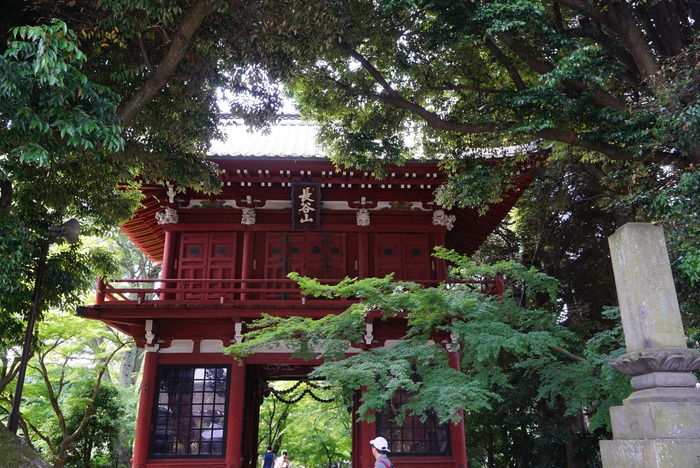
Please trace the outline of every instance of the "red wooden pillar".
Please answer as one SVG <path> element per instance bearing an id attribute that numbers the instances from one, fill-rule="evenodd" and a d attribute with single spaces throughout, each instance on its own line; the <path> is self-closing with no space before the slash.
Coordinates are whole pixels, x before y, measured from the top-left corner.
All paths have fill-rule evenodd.
<path id="1" fill-rule="evenodd" d="M 164 226 L 165 238 L 164 242 L 163 261 L 162 259 L 160 279 L 165 280 L 160 287 L 166 289 L 176 286 L 174 283 L 167 281 L 176 278 L 175 267 L 175 255 L 176 244 L 175 239 L 176 233 L 167 229 L 165 224 Z M 173 295 L 161 294 L 160 297 L 161 300 L 173 299 Z"/>
<path id="2" fill-rule="evenodd" d="M 134 445 L 134 453 L 132 461 L 132 468 L 138 468 L 145 465 L 148 459 L 150 436 L 150 429 L 152 421 L 155 389 L 156 387 L 156 375 L 158 354 L 155 352 L 146 352 L 144 360 L 144 364 L 138 412 Z"/>
<path id="3" fill-rule="evenodd" d="M 166 225 L 163 227 L 165 235 L 163 257 L 161 273 L 161 279 L 171 279 L 175 277 L 174 270 L 175 248 L 176 248 L 175 237 L 176 233 L 167 229 Z"/>
<path id="4" fill-rule="evenodd" d="M 434 258 L 430 261 L 434 262 L 435 268 L 435 272 L 434 279 L 441 281 L 446 281 L 447 266 L 446 261 L 443 259 Z M 434 242 L 434 246 L 439 246 L 444 247 L 445 244 L 444 239 L 445 236 L 444 233 L 437 233 L 433 234 Z"/>
<path id="5" fill-rule="evenodd" d="M 240 468 L 242 459 L 243 428 L 244 420 L 244 415 L 243 404 L 245 392 L 245 378 L 246 374 L 245 369 L 245 365 L 234 363 L 231 368 L 230 375 L 230 381 L 228 409 L 226 451 L 226 460 L 227 468 Z"/>
<path id="6" fill-rule="evenodd" d="M 459 409 L 460 421 L 457 423 L 452 425 L 450 433 L 451 437 L 452 452 L 458 468 L 467 468 L 467 457 L 465 437 L 464 417 L 463 410 Z M 450 366 L 454 369 L 459 370 L 460 368 L 459 352 L 449 352 Z"/>
<path id="7" fill-rule="evenodd" d="M 376 437 L 376 423 L 362 420 L 358 420 L 357 411 L 360 405 L 360 398 L 362 390 L 356 394 L 352 412 L 352 441 L 351 468 L 363 468 L 373 466 L 375 460 L 371 452 L 369 442 Z"/>
<path id="8" fill-rule="evenodd" d="M 359 261 L 358 270 L 358 278 L 365 278 L 369 276 L 369 237 L 367 232 L 362 232 L 359 234 L 358 247 L 358 263 Z"/>
<path id="9" fill-rule="evenodd" d="M 253 256 L 252 232 L 247 230 L 243 232 L 243 240 L 241 264 L 241 277 L 243 280 L 248 280 L 253 278 L 252 270 Z M 248 287 L 247 281 L 244 281 L 240 284 L 241 290 L 247 289 Z M 247 295 L 243 292 L 241 295 L 241 300 L 243 301 L 247 299 Z"/>
<path id="10" fill-rule="evenodd" d="M 97 285 L 95 299 L 95 304 L 102 304 L 104 300 L 105 294 L 105 286 L 104 277 L 100 276 L 97 281 Z"/>

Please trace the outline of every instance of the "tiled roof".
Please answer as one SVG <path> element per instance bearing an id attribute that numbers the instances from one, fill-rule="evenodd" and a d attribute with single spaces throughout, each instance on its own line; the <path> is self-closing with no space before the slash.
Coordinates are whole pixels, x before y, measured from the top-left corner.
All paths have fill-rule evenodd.
<path id="1" fill-rule="evenodd" d="M 279 115 L 279 120 L 270 126 L 267 131 L 256 130 L 252 132 L 241 120 L 231 119 L 223 128 L 223 132 L 226 136 L 226 141 L 214 140 L 208 154 L 212 156 L 225 157 L 268 157 L 277 158 L 281 157 L 300 158 L 325 157 L 325 152 L 316 140 L 318 126 L 301 121 L 298 115 Z M 464 156 L 473 158 L 496 159 L 529 153 L 533 154 L 541 151 L 537 143 L 533 142 L 525 145 L 489 148 L 476 148 L 465 151 Z M 433 155 L 433 159 L 439 160 L 444 158 L 439 155 Z"/>
<path id="2" fill-rule="evenodd" d="M 240 157 L 252 156 L 263 157 L 323 157 L 324 153 L 316 141 L 317 126 L 305 123 L 292 116 L 284 116 L 275 124 L 270 126 L 268 132 L 258 131 L 251 131 L 240 121 L 233 120 L 222 129 L 226 137 L 226 141 L 213 141 L 208 155 Z"/>

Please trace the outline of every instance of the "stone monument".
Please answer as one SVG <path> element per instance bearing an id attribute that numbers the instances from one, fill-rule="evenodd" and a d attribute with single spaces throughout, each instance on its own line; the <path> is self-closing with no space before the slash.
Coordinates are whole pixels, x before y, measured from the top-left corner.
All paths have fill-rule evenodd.
<path id="1" fill-rule="evenodd" d="M 600 442 L 603 468 L 700 468 L 700 390 L 696 387 L 697 379 L 692 372 L 700 367 L 700 351 L 687 347 L 662 228 L 644 223 L 627 223 L 609 238 L 614 273 L 627 351 L 624 355 L 610 362 L 611 366 L 621 372 L 632 376 L 631 383 L 635 391 L 618 406 L 610 409 L 614 440 Z"/>

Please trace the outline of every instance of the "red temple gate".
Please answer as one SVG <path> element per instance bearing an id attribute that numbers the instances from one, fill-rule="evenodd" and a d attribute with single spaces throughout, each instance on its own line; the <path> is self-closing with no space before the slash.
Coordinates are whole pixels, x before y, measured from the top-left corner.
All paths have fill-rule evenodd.
<path id="1" fill-rule="evenodd" d="M 144 207 L 123 228 L 135 244 L 163 268 L 160 280 L 124 280 L 99 283 L 95 304 L 80 308 L 81 315 L 100 320 L 134 337 L 138 345 L 147 349 L 140 399 L 133 467 L 258 467 L 257 426 L 258 410 L 262 400 L 260 381 L 278 378 L 304 378 L 315 363 L 293 361 L 287 353 L 262 351 L 251 356 L 240 367 L 221 351 L 240 338 L 248 322 L 265 313 L 273 315 L 318 317 L 343 311 L 349 302 L 303 297 L 287 275 L 291 270 L 332 282 L 346 277 L 382 276 L 395 272 L 395 278 L 433 285 L 446 279 L 446 262 L 430 257 L 434 247 L 443 245 L 466 254 L 473 253 L 508 212 L 529 182 L 526 171 L 515 181 L 517 186 L 483 216 L 467 208 L 445 213 L 434 203 L 433 192 L 445 180 L 435 163 L 414 163 L 389 169 L 389 177 L 380 181 L 367 171 L 335 171 L 329 160 L 313 157 L 295 158 L 274 156 L 252 158 L 235 156 L 211 158 L 222 168 L 223 193 L 214 198 L 190 191 L 178 194 L 169 186 L 142 183 Z M 398 468 L 437 467 L 467 468 L 464 427 L 408 418 L 400 427 L 391 422 L 392 409 L 403 397 L 400 393 L 372 423 L 353 423 L 353 468 L 370 466 L 369 440 L 379 435 L 388 439 Z M 380 346 L 400 335 L 400 323 L 376 323 L 367 317 L 374 339 L 371 346 Z M 458 353 L 452 353 L 452 366 L 459 367 Z M 299 205 L 294 197 L 309 203 Z"/>

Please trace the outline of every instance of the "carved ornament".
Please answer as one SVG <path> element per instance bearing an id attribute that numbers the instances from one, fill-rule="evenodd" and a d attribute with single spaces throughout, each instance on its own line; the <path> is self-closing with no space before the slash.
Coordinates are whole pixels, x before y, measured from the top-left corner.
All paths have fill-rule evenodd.
<path id="1" fill-rule="evenodd" d="M 165 208 L 165 210 L 161 212 L 155 213 L 155 217 L 159 225 L 170 224 L 177 224 L 179 218 L 176 210 L 172 208 Z"/>
<path id="2" fill-rule="evenodd" d="M 613 368 L 622 373 L 635 376 L 656 372 L 692 372 L 700 368 L 700 351 L 696 349 L 680 348 L 652 348 L 647 350 L 628 353 L 608 362 Z"/>
<path id="3" fill-rule="evenodd" d="M 369 209 L 365 208 L 359 208 L 356 213 L 356 221 L 358 226 L 369 226 L 370 224 L 370 214 Z"/>
<path id="4" fill-rule="evenodd" d="M 432 221 L 433 225 L 445 226 L 449 232 L 454 226 L 454 223 L 456 219 L 456 215 L 449 215 L 444 212 L 444 210 L 437 210 L 433 212 L 433 217 Z"/>
<path id="5" fill-rule="evenodd" d="M 254 225 L 256 222 L 256 212 L 255 208 L 251 207 L 242 207 L 242 216 L 241 223 L 245 225 Z"/>

